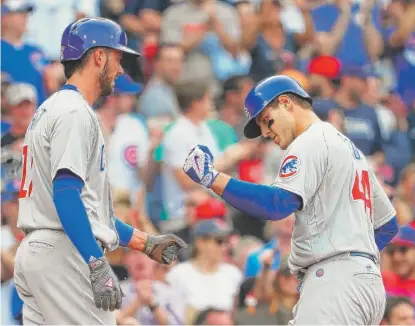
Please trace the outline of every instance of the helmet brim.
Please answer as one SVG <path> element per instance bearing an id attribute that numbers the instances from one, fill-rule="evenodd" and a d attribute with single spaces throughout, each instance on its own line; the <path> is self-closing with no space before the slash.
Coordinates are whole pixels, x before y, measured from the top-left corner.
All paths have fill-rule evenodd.
<path id="1" fill-rule="evenodd" d="M 261 137 L 261 130 L 259 126 L 257 124 L 255 117 L 251 117 L 245 125 L 244 128 L 244 136 L 249 139 L 251 139 L 258 138 L 260 135 Z"/>
<path id="2" fill-rule="evenodd" d="M 141 56 L 141 54 L 134 50 L 126 46 L 118 46 L 116 49 L 121 51 L 125 53 L 131 54 L 136 56 L 139 57 Z"/>

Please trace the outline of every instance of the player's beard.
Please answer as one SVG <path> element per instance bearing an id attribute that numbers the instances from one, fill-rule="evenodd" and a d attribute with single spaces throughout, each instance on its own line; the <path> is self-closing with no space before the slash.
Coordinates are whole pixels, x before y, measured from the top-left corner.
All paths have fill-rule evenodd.
<path id="1" fill-rule="evenodd" d="M 109 76 L 108 69 L 108 59 L 103 69 L 99 76 L 99 81 L 101 92 L 100 96 L 102 97 L 111 95 L 113 91 L 113 85 L 112 87 L 113 79 Z"/>

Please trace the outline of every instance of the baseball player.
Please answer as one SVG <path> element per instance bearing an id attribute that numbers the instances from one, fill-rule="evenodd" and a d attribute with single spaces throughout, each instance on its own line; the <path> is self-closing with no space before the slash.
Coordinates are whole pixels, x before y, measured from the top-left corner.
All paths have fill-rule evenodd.
<path id="1" fill-rule="evenodd" d="M 54 94 L 39 107 L 29 126 L 24 139 L 22 177 L 19 194 L 19 207 L 18 226 L 27 234 L 17 250 L 14 277 L 19 296 L 24 300 L 23 313 L 23 324 L 115 324 L 115 309 L 120 308 L 122 296 L 119 282 L 104 255 L 107 249 L 112 250 L 119 245 L 140 251 L 159 263 L 170 264 L 186 245 L 182 240 L 172 235 L 151 236 L 129 226 L 114 216 L 108 178 L 104 140 L 97 117 L 91 106 L 101 96 L 107 96 L 112 93 L 116 77 L 124 72 L 120 63 L 123 54 L 139 56 L 137 52 L 127 47 L 126 34 L 119 25 L 107 19 L 95 18 L 85 18 L 68 26 L 62 35 L 61 58 L 68 81 L 61 90 Z"/>
<path id="2" fill-rule="evenodd" d="M 372 171 L 367 160 L 351 141 L 328 123 L 320 121 L 312 110 L 312 99 L 296 81 L 286 76 L 274 76 L 260 82 L 248 93 L 245 103 L 248 120 L 244 128 L 246 138 L 266 137 L 286 151 L 275 181 L 269 186 L 241 182 L 215 170 L 212 155 L 207 147 L 198 144 L 190 153 L 184 164 L 184 170 L 190 178 L 212 190 L 232 206 L 251 215 L 268 220 L 281 220 L 295 212 L 295 218 L 289 262 L 290 270 L 301 279 L 300 298 L 293 311 L 294 317 L 290 324 L 379 325 L 385 306 L 385 292 L 379 268 L 379 253 L 397 233 L 396 212 Z"/>

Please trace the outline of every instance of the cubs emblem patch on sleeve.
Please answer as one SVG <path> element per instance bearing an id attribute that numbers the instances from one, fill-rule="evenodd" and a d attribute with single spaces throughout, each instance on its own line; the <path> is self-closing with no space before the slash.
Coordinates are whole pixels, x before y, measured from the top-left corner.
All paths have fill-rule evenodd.
<path id="1" fill-rule="evenodd" d="M 290 178 L 296 175 L 299 171 L 300 163 L 300 159 L 295 155 L 288 155 L 283 161 L 280 168 L 279 177 L 285 179 Z"/>

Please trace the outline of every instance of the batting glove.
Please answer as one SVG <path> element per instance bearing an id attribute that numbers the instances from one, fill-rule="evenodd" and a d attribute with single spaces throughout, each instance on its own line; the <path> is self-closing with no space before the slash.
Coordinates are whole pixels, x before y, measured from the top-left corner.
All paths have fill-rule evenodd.
<path id="1" fill-rule="evenodd" d="M 187 247 L 186 243 L 183 240 L 172 234 L 168 234 L 166 235 L 161 235 L 155 236 L 151 235 L 147 235 L 147 240 L 145 244 L 143 252 L 150 258 L 159 263 L 169 265 L 175 260 L 182 250 Z"/>
<path id="2" fill-rule="evenodd" d="M 98 258 L 100 259 L 91 258 L 91 259 L 88 265 L 90 270 L 90 278 L 95 305 L 105 311 L 113 311 L 121 307 L 123 293 L 120 287 L 119 281 L 105 257 Z"/>
<path id="3" fill-rule="evenodd" d="M 201 184 L 206 188 L 210 188 L 215 180 L 219 173 L 215 170 L 214 165 L 214 161 L 213 156 L 208 147 L 201 145 L 196 145 L 189 154 L 185 162 L 183 169 L 186 174 L 195 182 Z"/>

